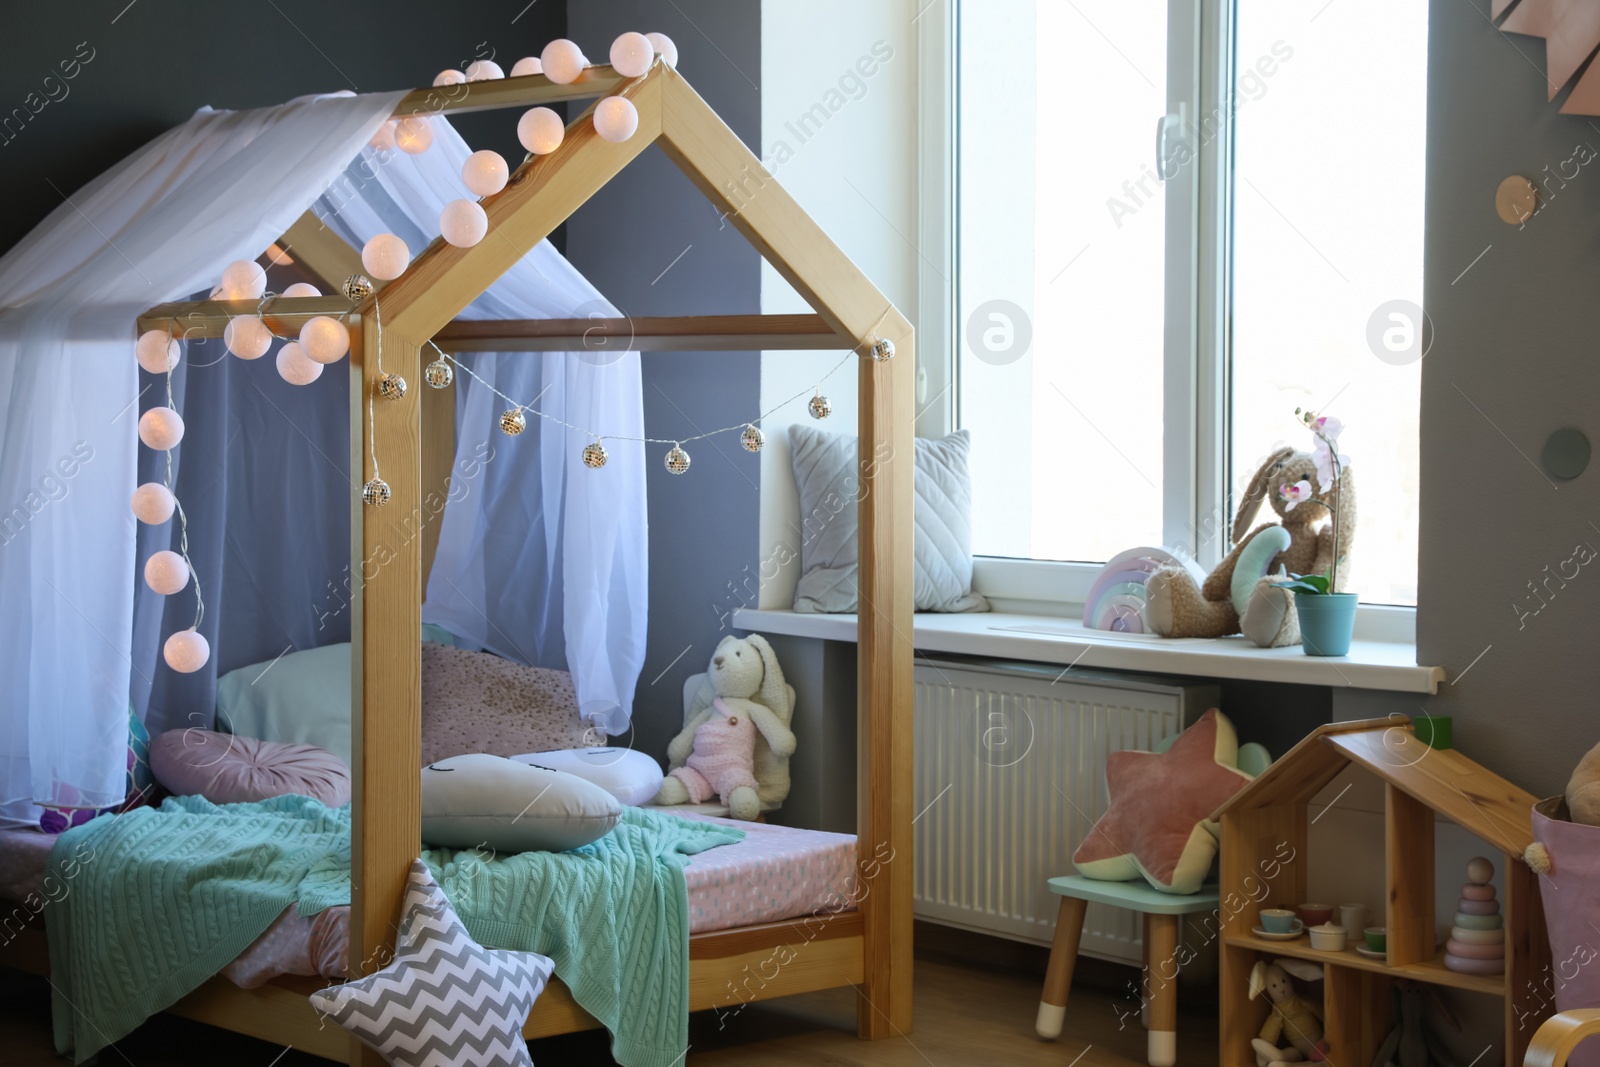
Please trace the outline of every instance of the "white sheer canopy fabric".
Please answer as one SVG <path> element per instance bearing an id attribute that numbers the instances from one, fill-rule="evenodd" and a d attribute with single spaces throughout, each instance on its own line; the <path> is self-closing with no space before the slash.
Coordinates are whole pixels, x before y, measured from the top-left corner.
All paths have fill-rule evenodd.
<path id="1" fill-rule="evenodd" d="M 103 807 L 123 800 L 129 679 L 168 669 L 133 646 L 136 527 L 127 502 L 136 479 L 141 389 L 132 349 L 137 314 L 152 305 L 211 288 L 229 260 L 256 257 L 318 199 L 336 227 L 359 241 L 383 229 L 402 234 L 416 253 L 436 234 L 439 208 L 466 193 L 459 174 L 468 149 L 441 118 L 434 147 L 420 158 L 391 153 L 381 160 L 365 146 L 404 94 L 302 98 L 277 108 L 235 113 L 203 110 L 88 184 L 0 260 L 0 819 L 34 821 L 37 802 Z M 644 654 L 646 585 L 643 447 L 613 440 L 605 470 L 588 471 L 579 458 L 587 436 L 544 419 L 515 442 L 493 429 L 505 403 L 459 375 L 457 485 L 445 513 L 425 614 L 470 642 L 525 661 L 564 664 L 573 672 L 583 713 L 610 733 L 625 731 Z M 499 390 L 568 423 L 605 433 L 643 436 L 638 353 L 601 358 L 588 354 L 496 354 L 477 357 L 471 366 Z M 543 243 L 467 310 L 467 316 L 519 318 L 616 313 L 552 248 Z M 344 173 L 357 154 L 367 164 L 352 188 Z"/>
<path id="2" fill-rule="evenodd" d="M 529 407 L 529 431 L 516 439 L 499 433 L 498 416 L 511 405 L 467 374 L 456 374 L 457 458 L 423 610 L 424 621 L 440 624 L 469 644 L 527 663 L 566 668 L 572 672 L 582 715 L 613 736 L 627 731 L 634 692 L 645 654 L 647 593 L 647 526 L 643 445 L 633 441 L 608 440 L 609 461 L 601 471 L 584 467 L 580 452 L 593 438 L 569 426 L 624 437 L 643 437 L 641 368 L 638 352 L 485 353 L 462 357 L 469 368 L 500 392 Z M 471 150 L 445 120 L 435 117 L 433 147 L 419 155 L 369 150 L 313 209 L 356 246 L 380 231 L 399 234 L 415 254 L 438 235 L 439 211 L 451 200 L 468 196 L 460 172 Z M 540 243 L 463 313 L 464 318 L 521 319 L 616 316 L 617 310 L 547 242 Z"/>
<path id="3" fill-rule="evenodd" d="M 0 817 L 32 820 L 36 801 L 107 807 L 123 799 L 130 673 L 156 669 L 130 660 L 135 531 L 128 503 L 135 473 L 138 372 L 132 353 L 135 315 L 151 305 L 210 287 L 230 259 L 256 257 L 314 200 L 392 111 L 400 94 L 351 98 L 304 98 L 273 109 L 237 113 L 206 110 L 147 145 L 76 193 L 0 260 L 0 506 L 9 520 L 0 559 Z"/>

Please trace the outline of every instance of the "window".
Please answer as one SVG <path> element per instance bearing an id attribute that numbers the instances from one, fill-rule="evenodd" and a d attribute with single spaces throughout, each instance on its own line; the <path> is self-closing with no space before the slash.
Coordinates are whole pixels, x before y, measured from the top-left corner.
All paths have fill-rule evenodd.
<path id="1" fill-rule="evenodd" d="M 973 433 L 974 549 L 981 556 L 1096 564 L 1137 545 L 1178 545 L 1209 566 L 1225 553 L 1233 503 L 1264 455 L 1280 444 L 1310 447 L 1294 408 L 1310 407 L 1343 419 L 1363 504 L 1354 583 L 1367 603 L 1415 603 L 1419 363 L 1427 338 L 1420 314 L 1427 4 L 1422 0 L 1172 0 L 1170 4 L 1100 0 L 973 0 L 956 4 L 948 22 L 950 144 L 946 219 L 952 239 L 947 321 L 953 355 L 948 420 Z M 1352 56 L 1383 79 L 1352 77 Z"/>

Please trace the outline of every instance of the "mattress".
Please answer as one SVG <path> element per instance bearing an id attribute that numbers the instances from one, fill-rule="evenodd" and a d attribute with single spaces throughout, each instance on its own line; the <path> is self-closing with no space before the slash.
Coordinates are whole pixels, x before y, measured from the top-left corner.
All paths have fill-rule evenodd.
<path id="1" fill-rule="evenodd" d="M 691 935 L 852 909 L 857 839 L 853 836 L 693 815 L 685 817 L 742 828 L 745 840 L 691 856 L 686 869 Z M 344 979 L 348 954 L 349 908 L 336 907 L 307 918 L 291 906 L 222 973 L 240 987 L 253 988 L 283 974 Z M 0 895 L 14 906 L 0 913 L 1 945 L 21 927 L 36 923 L 43 930 L 42 910 L 63 891 L 47 882 L 46 873 L 53 837 L 33 830 L 0 830 Z"/>

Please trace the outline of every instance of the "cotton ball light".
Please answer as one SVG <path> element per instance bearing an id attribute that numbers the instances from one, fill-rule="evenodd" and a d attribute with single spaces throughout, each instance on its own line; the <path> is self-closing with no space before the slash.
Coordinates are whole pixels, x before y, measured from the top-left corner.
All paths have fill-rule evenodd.
<path id="1" fill-rule="evenodd" d="M 676 68 L 680 56 L 677 47 L 670 37 L 662 33 L 656 32 L 651 32 L 644 35 L 651 44 L 656 54 L 660 55 L 667 65 Z"/>
<path id="2" fill-rule="evenodd" d="M 518 60 L 513 66 L 510 72 L 510 76 L 517 77 L 540 74 L 544 72 L 541 60 L 537 57 L 530 56 Z"/>
<path id="3" fill-rule="evenodd" d="M 157 451 L 167 451 L 177 446 L 182 440 L 184 433 L 184 423 L 182 417 L 173 409 L 163 406 L 158 406 L 147 411 L 140 417 L 138 425 L 138 434 L 141 441 L 148 447 Z"/>
<path id="4" fill-rule="evenodd" d="M 251 316 L 241 316 L 229 320 L 223 335 L 225 345 L 231 353 L 241 359 L 252 360 L 264 355 L 271 345 L 272 333 L 261 319 Z"/>
<path id="5" fill-rule="evenodd" d="M 392 121 L 385 121 L 378 129 L 369 140 L 369 146 L 375 150 L 392 152 L 397 149 L 396 136 L 396 123 Z"/>
<path id="6" fill-rule="evenodd" d="M 364 268 L 369 275 L 380 280 L 392 280 L 402 275 L 410 262 L 411 255 L 403 239 L 391 233 L 381 233 L 370 239 L 363 248 L 361 255 Z"/>
<path id="7" fill-rule="evenodd" d="M 203 667 L 209 659 L 209 644 L 199 632 L 191 629 L 172 634 L 164 644 L 164 658 L 169 667 L 181 673 L 193 673 Z"/>
<path id="8" fill-rule="evenodd" d="M 298 282 L 292 284 L 285 289 L 283 296 L 292 298 L 307 297 L 317 297 L 322 294 L 315 286 L 305 282 Z"/>
<path id="9" fill-rule="evenodd" d="M 276 358 L 276 365 L 279 376 L 292 385 L 302 386 L 310 384 L 319 378 L 323 369 L 323 365 L 311 359 L 299 342 L 289 342 L 281 347 Z"/>
<path id="10" fill-rule="evenodd" d="M 461 84 L 469 80 L 467 75 L 460 70 L 453 68 L 446 68 L 434 77 L 432 83 L 433 87 L 443 87 Z"/>
<path id="11" fill-rule="evenodd" d="M 643 34 L 636 32 L 626 32 L 617 37 L 610 49 L 610 62 L 617 73 L 629 78 L 641 76 L 647 72 L 653 62 L 655 51 L 651 41 Z"/>
<path id="12" fill-rule="evenodd" d="M 342 358 L 349 346 L 349 334 L 344 324 L 328 316 L 317 316 L 310 319 L 302 326 L 299 336 L 299 343 L 307 357 L 318 364 L 330 364 Z"/>
<path id="13" fill-rule="evenodd" d="M 492 195 L 501 191 L 508 183 L 509 173 L 507 161 L 497 152 L 490 150 L 479 150 L 471 154 L 463 164 L 462 175 L 464 183 L 471 192 L 480 197 Z"/>
<path id="14" fill-rule="evenodd" d="M 190 568 L 181 554 L 170 550 L 163 550 L 155 553 L 147 560 L 144 570 L 145 581 L 150 588 L 159 594 L 168 595 L 176 594 L 186 587 L 190 578 Z"/>
<path id="15" fill-rule="evenodd" d="M 266 274 L 263 268 L 253 260 L 238 260 L 229 264 L 223 271 L 218 293 L 221 300 L 236 300 L 259 299 L 265 293 L 267 282 Z"/>
<path id="16" fill-rule="evenodd" d="M 626 141 L 637 131 L 639 120 L 637 109 L 631 101 L 619 96 L 604 98 L 596 107 L 593 118 L 595 130 L 600 137 L 610 142 L 619 143 Z"/>
<path id="17" fill-rule="evenodd" d="M 548 107 L 536 107 L 524 113 L 518 121 L 517 136 L 524 148 L 536 155 L 544 155 L 554 152 L 563 141 L 565 126 L 560 116 Z"/>
<path id="18" fill-rule="evenodd" d="M 505 78 L 505 73 L 499 64 L 489 59 L 479 59 L 470 64 L 466 69 L 465 76 L 466 81 L 471 82 L 500 79 Z"/>
<path id="19" fill-rule="evenodd" d="M 275 242 L 270 244 L 264 254 L 271 265 L 280 267 L 293 264 L 294 260 L 287 252 Z"/>
<path id="20" fill-rule="evenodd" d="M 444 240 L 453 246 L 462 248 L 471 247 L 479 243 L 487 233 L 488 221 L 484 209 L 476 202 L 466 199 L 457 199 L 446 204 L 440 215 L 440 231 Z"/>
<path id="21" fill-rule="evenodd" d="M 427 117 L 420 115 L 412 115 L 396 123 L 394 131 L 394 142 L 401 151 L 415 155 L 426 151 L 433 143 L 434 135 Z"/>
<path id="22" fill-rule="evenodd" d="M 584 55 L 576 43 L 567 39 L 555 39 L 545 46 L 540 57 L 543 72 L 551 82 L 558 84 L 569 84 L 577 80 L 582 73 L 586 63 Z"/>
<path id="23" fill-rule="evenodd" d="M 132 496 L 131 505 L 133 513 L 138 520 L 149 525 L 158 525 L 169 520 L 175 511 L 176 503 L 175 497 L 165 485 L 155 482 L 146 482 L 137 487 Z"/>
<path id="24" fill-rule="evenodd" d="M 164 330 L 151 330 L 141 334 L 136 343 L 136 355 L 139 365 L 148 372 L 154 374 L 165 374 L 178 364 L 181 351 L 179 343 Z"/>

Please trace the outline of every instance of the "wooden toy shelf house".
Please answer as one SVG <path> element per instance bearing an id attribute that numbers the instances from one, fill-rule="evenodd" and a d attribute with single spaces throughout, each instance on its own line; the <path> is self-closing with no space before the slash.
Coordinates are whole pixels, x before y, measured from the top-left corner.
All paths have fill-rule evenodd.
<path id="1" fill-rule="evenodd" d="M 1505 1064 L 1518 1065 L 1546 1009 L 1537 992 L 1551 962 L 1536 877 L 1520 858 L 1532 839 L 1530 815 L 1536 799 L 1454 750 L 1434 750 L 1415 737 L 1408 719 L 1394 718 L 1327 724 L 1308 736 L 1215 813 L 1222 826 L 1220 881 L 1222 895 L 1220 1064 L 1224 1067 L 1247 1067 L 1256 1061 L 1250 1043 L 1267 1016 L 1266 1001 L 1248 999 L 1248 974 L 1258 958 L 1292 957 L 1323 964 L 1325 1029 L 1331 1063 L 1367 1064 L 1390 1027 L 1391 984 L 1401 978 L 1499 997 L 1504 1001 Z M 1385 788 L 1387 958 L 1367 958 L 1348 947 L 1340 952 L 1315 951 L 1305 939 L 1275 943 L 1252 935 L 1259 907 L 1292 906 L 1317 895 L 1307 883 L 1308 802 L 1352 762 L 1380 778 Z M 1505 973 L 1493 977 L 1458 973 L 1443 966 L 1435 909 L 1435 815 L 1458 824 L 1501 854 L 1497 865 L 1504 875 Z"/>

